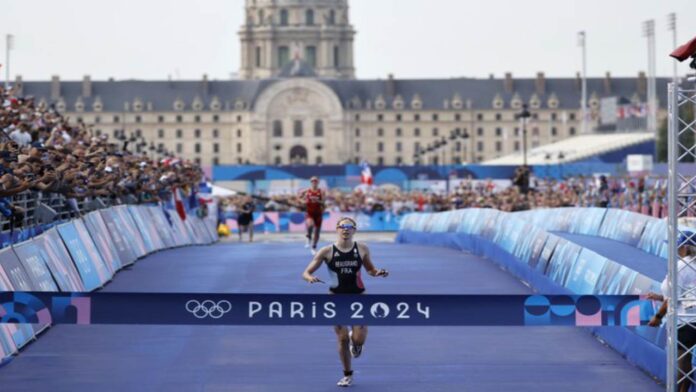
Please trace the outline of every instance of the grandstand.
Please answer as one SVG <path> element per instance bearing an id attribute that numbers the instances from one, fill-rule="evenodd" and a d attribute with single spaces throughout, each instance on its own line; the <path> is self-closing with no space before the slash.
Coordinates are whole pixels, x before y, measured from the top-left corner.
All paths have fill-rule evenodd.
<path id="1" fill-rule="evenodd" d="M 596 134 L 580 135 L 549 144 L 529 149 L 527 153 L 527 165 L 561 164 L 584 161 L 597 161 L 611 163 L 618 163 L 623 161 L 627 154 L 654 154 L 655 134 L 643 132 L 632 132 L 630 133 Z M 524 160 L 523 151 L 483 162 L 482 165 L 522 165 Z"/>

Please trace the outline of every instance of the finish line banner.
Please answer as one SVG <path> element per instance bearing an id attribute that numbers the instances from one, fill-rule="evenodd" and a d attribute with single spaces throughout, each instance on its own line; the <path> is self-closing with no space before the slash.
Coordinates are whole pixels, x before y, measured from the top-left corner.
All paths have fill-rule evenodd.
<path id="1" fill-rule="evenodd" d="M 0 323 L 82 324 L 185 325 L 370 325 L 403 326 L 645 326 L 653 312 L 652 302 L 640 296 L 594 295 L 575 296 L 565 295 L 308 295 L 286 294 L 126 293 L 58 293 L 36 292 L 0 292 Z"/>

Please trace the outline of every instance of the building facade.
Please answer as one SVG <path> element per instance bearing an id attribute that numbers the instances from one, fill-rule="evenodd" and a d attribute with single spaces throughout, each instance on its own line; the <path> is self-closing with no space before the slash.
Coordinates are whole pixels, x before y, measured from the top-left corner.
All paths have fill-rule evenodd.
<path id="1" fill-rule="evenodd" d="M 246 164 L 340 164 L 365 160 L 373 164 L 462 163 L 480 162 L 523 150 L 523 130 L 517 115 L 526 103 L 532 116 L 526 123 L 528 149 L 580 134 L 582 127 L 580 78 L 547 78 L 541 71 L 533 78 L 515 78 L 509 73 L 502 78 L 400 79 L 356 80 L 353 59 L 353 27 L 349 24 L 347 0 L 246 0 L 246 22 L 239 32 L 242 46 L 240 80 L 216 81 L 204 77 L 197 81 L 93 81 L 87 76 L 81 81 L 62 81 L 55 75 L 50 82 L 15 81 L 24 94 L 35 96 L 39 103 L 52 105 L 72 118 L 91 124 L 97 134 L 117 135 L 122 131 L 161 151 L 166 150 L 205 165 Z M 617 97 L 637 108 L 644 107 L 648 80 L 642 72 L 635 78 L 614 78 L 609 76 L 588 79 L 588 121 L 590 130 L 600 125 L 601 102 L 604 98 Z M 658 80 L 658 97 L 666 96 L 666 81 Z M 660 110 L 658 119 L 666 115 Z"/>

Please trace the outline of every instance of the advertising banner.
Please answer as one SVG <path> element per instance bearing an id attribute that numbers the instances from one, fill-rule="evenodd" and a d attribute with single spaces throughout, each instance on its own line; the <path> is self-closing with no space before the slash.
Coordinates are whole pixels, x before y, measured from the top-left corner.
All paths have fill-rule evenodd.
<path id="1" fill-rule="evenodd" d="M 601 273 L 596 286 L 595 291 L 596 294 L 606 295 L 613 294 L 622 294 L 629 291 L 639 274 L 634 270 L 612 261 L 607 261 L 605 267 Z"/>
<path id="2" fill-rule="evenodd" d="M 101 215 L 104 224 L 111 239 L 111 245 L 118 255 L 118 258 L 122 266 L 126 266 L 134 263 L 137 258 L 137 256 L 127 239 L 127 232 L 124 228 L 119 227 L 117 218 L 114 215 L 113 209 L 104 209 L 97 212 Z"/>
<path id="3" fill-rule="evenodd" d="M 18 293 L 0 293 L 0 311 L 7 315 L 0 321 L 25 320 L 31 323 L 47 313 L 54 324 L 217 325 L 347 325 L 422 326 L 633 326 L 646 325 L 651 315 L 640 311 L 645 299 L 637 296 L 551 295 L 339 295 L 277 294 L 147 293 L 87 293 L 83 294 L 24 292 Z"/>
<path id="4" fill-rule="evenodd" d="M 652 219 L 647 222 L 643 233 L 638 243 L 637 247 L 651 254 L 666 258 L 668 257 L 668 245 L 667 241 L 668 237 L 668 229 L 666 220 L 658 219 Z"/>
<path id="5" fill-rule="evenodd" d="M 0 326 L 0 359 L 4 359 L 9 357 L 17 353 L 17 347 L 12 337 L 12 332 L 10 329 L 10 325 L 4 324 Z M 15 331 L 18 326 L 14 326 Z"/>
<path id="6" fill-rule="evenodd" d="M 59 291 L 56 285 L 44 259 L 41 254 L 38 247 L 33 241 L 26 241 L 12 247 L 24 268 L 31 282 L 34 291 Z"/>
<path id="7" fill-rule="evenodd" d="M 598 235 L 600 229 L 606 213 L 607 209 L 603 208 L 575 208 L 571 218 L 570 233 L 577 234 L 596 236 Z"/>
<path id="8" fill-rule="evenodd" d="M 160 237 L 166 248 L 169 248 L 177 246 L 177 244 L 173 236 L 174 231 L 165 216 L 163 211 L 161 207 L 150 207 L 146 209 L 149 213 L 152 220 L 153 224 L 156 228 Z"/>
<path id="9" fill-rule="evenodd" d="M 191 244 L 195 243 L 194 238 L 192 238 L 190 232 L 186 227 L 178 214 L 174 211 L 169 210 L 167 213 L 171 222 L 172 227 L 175 231 L 175 237 L 177 241 L 177 246 L 182 246 Z"/>
<path id="10" fill-rule="evenodd" d="M 524 234 L 514 250 L 514 255 L 519 259 L 528 264 L 532 269 L 536 268 L 541 253 L 547 240 L 548 234 L 543 230 L 529 224 L 529 229 Z"/>
<path id="11" fill-rule="evenodd" d="M 548 234 L 542 250 L 539 256 L 538 261 L 536 265 L 536 270 L 543 274 L 547 275 L 547 268 L 552 256 L 554 253 L 556 245 L 562 238 L 552 234 Z"/>
<path id="12" fill-rule="evenodd" d="M 0 290 L 8 292 L 23 290 L 31 291 L 35 289 L 26 289 L 33 286 L 29 278 L 14 251 L 10 247 L 0 250 Z M 10 329 L 12 338 L 17 348 L 21 348 L 32 340 L 34 336 L 49 326 L 50 323 L 39 324 L 39 320 L 28 320 L 22 317 L 15 318 L 25 323 L 21 325 L 16 325 Z M 8 320 L 8 310 L 3 311 L 0 307 L 0 320 Z M 35 312 L 29 311 L 30 314 L 36 314 Z"/>
<path id="13" fill-rule="evenodd" d="M 114 216 L 114 219 L 120 229 L 122 229 L 122 236 L 126 239 L 126 243 L 134 250 L 135 255 L 139 258 L 147 254 L 148 252 L 139 231 L 128 210 L 127 206 L 123 205 L 110 208 Z"/>
<path id="14" fill-rule="evenodd" d="M 636 247 L 639 242 L 644 229 L 648 221 L 653 218 L 640 214 L 624 210 L 610 209 L 606 213 L 605 218 L 599 231 L 599 236 L 606 238 L 613 239 L 627 244 Z"/>
<path id="15" fill-rule="evenodd" d="M 74 222 L 70 222 L 58 226 L 57 229 L 80 274 L 85 290 L 90 291 L 94 290 L 104 285 L 109 280 L 109 275 L 104 264 L 101 259 L 95 260 L 91 257 L 95 256 L 87 249 L 82 241 L 81 237 L 75 226 Z M 98 254 L 95 248 L 94 252 Z"/>
<path id="16" fill-rule="evenodd" d="M 594 252 L 587 249 L 582 249 L 569 273 L 565 287 L 578 294 L 593 294 L 600 275 L 603 270 L 608 259 Z"/>
<path id="17" fill-rule="evenodd" d="M 114 273 L 123 267 L 117 250 L 99 211 L 93 211 L 82 218 L 83 222 L 86 227 L 102 258 L 106 264 Z"/>
<path id="18" fill-rule="evenodd" d="M 547 270 L 546 275 L 555 282 L 564 287 L 569 273 L 569 272 L 573 267 L 582 248 L 574 243 L 561 239 L 556 245 L 556 246 Z"/>
<path id="19" fill-rule="evenodd" d="M 74 292 L 79 292 L 86 291 L 75 265 L 58 232 L 54 227 L 32 240 L 37 246 L 48 266 L 61 291 Z"/>
<path id="20" fill-rule="evenodd" d="M 155 237 L 153 236 L 149 226 L 144 221 L 140 213 L 140 209 L 135 206 L 128 206 L 128 211 L 132 219 L 135 223 L 136 228 L 139 232 L 145 246 L 146 253 L 151 253 L 163 247 L 157 247 Z"/>

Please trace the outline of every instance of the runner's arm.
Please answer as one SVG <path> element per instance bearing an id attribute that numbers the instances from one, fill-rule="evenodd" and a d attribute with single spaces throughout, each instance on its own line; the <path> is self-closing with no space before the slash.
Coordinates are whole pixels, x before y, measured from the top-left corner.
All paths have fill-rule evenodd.
<path id="1" fill-rule="evenodd" d="M 321 280 L 316 277 L 312 275 L 322 264 L 327 257 L 330 247 L 327 246 L 320 249 L 313 258 L 303 273 L 302 277 L 306 282 L 312 283 L 321 282 Z"/>
<path id="2" fill-rule="evenodd" d="M 363 265 L 368 274 L 374 277 L 381 276 L 386 278 L 389 274 L 387 270 L 383 269 L 377 269 L 372 262 L 370 253 L 368 247 L 364 245 L 358 244 L 360 254 L 362 257 Z"/>

